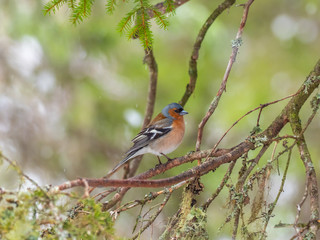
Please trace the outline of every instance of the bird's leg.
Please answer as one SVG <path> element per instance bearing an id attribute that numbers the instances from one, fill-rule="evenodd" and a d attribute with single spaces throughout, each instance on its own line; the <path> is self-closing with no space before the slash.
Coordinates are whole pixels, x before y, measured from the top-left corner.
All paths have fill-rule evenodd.
<path id="1" fill-rule="evenodd" d="M 171 161 L 172 159 L 168 157 L 168 156 L 163 153 L 159 153 L 162 155 L 167 158 L 168 161 Z"/>
<path id="2" fill-rule="evenodd" d="M 160 166 L 162 163 L 159 156 L 157 156 L 159 163 Z"/>

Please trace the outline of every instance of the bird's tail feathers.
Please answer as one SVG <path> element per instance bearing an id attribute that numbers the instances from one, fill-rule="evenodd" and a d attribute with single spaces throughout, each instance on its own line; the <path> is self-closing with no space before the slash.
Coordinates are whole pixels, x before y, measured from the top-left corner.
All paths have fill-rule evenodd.
<path id="1" fill-rule="evenodd" d="M 105 177 L 106 178 L 107 178 L 111 177 L 114 173 L 118 171 L 120 167 L 126 163 L 133 158 L 137 156 L 138 155 L 134 155 L 141 149 L 137 149 L 134 151 L 129 151 L 127 156 L 116 165 Z"/>

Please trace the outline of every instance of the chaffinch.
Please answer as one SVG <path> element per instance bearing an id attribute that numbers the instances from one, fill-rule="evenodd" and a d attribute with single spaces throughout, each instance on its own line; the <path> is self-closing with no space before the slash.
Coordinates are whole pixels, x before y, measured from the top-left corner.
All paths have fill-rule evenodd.
<path id="1" fill-rule="evenodd" d="M 166 154 L 170 153 L 176 149 L 180 144 L 184 135 L 185 130 L 184 115 L 189 114 L 183 108 L 182 106 L 176 103 L 172 103 L 163 108 L 162 110 L 150 123 L 147 127 L 142 130 L 132 141 L 134 145 L 126 152 L 127 156 L 110 171 L 107 176 L 110 176 L 120 168 L 121 166 L 137 156 L 142 155 L 146 153 L 151 153 L 157 156 L 160 164 L 161 162 L 159 156 L 163 155 L 169 160 L 171 160 Z"/>

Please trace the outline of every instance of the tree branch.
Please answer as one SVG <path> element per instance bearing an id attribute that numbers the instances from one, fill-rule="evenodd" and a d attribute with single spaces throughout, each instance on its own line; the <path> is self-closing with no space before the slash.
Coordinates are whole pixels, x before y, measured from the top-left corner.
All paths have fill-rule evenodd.
<path id="1" fill-rule="evenodd" d="M 235 0 L 226 0 L 216 8 L 203 25 L 198 34 L 195 44 L 194 43 L 192 54 L 189 63 L 189 78 L 190 76 L 189 83 L 186 87 L 186 90 L 182 98 L 179 102 L 182 106 L 184 106 L 194 91 L 196 85 L 197 77 L 197 62 L 201 45 L 205 37 L 208 30 L 219 15 L 232 6 L 235 2 Z"/>
<path id="2" fill-rule="evenodd" d="M 311 212 L 310 217 L 310 233 L 313 237 L 315 239 L 319 227 L 317 222 L 319 218 L 319 191 L 316 174 L 309 150 L 308 149 L 306 141 L 303 134 L 301 134 L 303 130 L 301 125 L 301 121 L 299 117 L 299 113 L 300 107 L 296 108 L 293 108 L 291 113 L 289 117 L 292 130 L 295 135 L 299 135 L 301 137 L 297 140 L 297 144 L 299 151 L 302 162 L 303 161 L 306 171 L 306 177 L 308 193 L 310 197 L 310 208 Z"/>
<path id="3" fill-rule="evenodd" d="M 105 187 L 109 186 L 120 187 L 160 187 L 172 185 L 188 179 L 202 172 L 207 172 L 214 169 L 209 169 L 210 164 L 205 165 L 198 169 L 192 169 L 180 175 L 173 177 L 165 179 L 157 180 L 143 180 L 157 175 L 158 175 L 176 166 L 178 166 L 184 163 L 194 161 L 195 159 L 204 158 L 210 153 L 210 149 L 206 151 L 197 152 L 181 157 L 177 158 L 160 165 L 158 165 L 154 168 L 134 177 L 127 179 L 108 179 L 104 178 L 94 179 L 86 179 L 89 186 L 96 187 Z M 247 144 L 245 142 L 232 149 L 233 150 L 226 154 L 220 155 L 216 160 L 222 157 L 222 159 L 216 163 L 220 165 L 227 161 L 230 158 L 235 158 L 240 154 L 241 156 L 243 150 L 249 151 Z M 54 191 L 58 190 L 59 191 L 78 186 L 84 186 L 83 179 L 79 179 L 70 181 L 60 185 L 52 190 Z M 213 156 L 217 156 L 223 152 L 224 154 L 227 150 L 223 150 L 220 152 L 217 152 L 211 155 Z M 251 147 L 254 144 L 248 142 Z M 215 161 L 213 158 L 211 161 Z"/>
<path id="4" fill-rule="evenodd" d="M 167 9 L 165 2 L 161 2 L 156 4 L 153 6 L 153 9 L 155 9 L 159 12 L 163 14 L 174 11 L 174 9 Z M 179 7 L 190 0 L 172 0 L 174 7 L 177 8 Z M 152 18 L 154 17 L 154 13 L 153 11 L 149 9 L 148 12 L 149 17 Z"/>
<path id="5" fill-rule="evenodd" d="M 239 178 L 236 188 L 236 192 L 239 193 L 243 191 L 243 187 L 247 178 L 259 161 L 270 145 L 271 144 L 267 144 L 265 145 L 264 145 L 256 157 L 251 163 L 249 167 Z M 239 203 L 241 204 L 236 204 L 235 203 L 233 213 L 234 211 L 234 223 L 232 237 L 233 240 L 236 239 L 241 211 L 243 209 L 241 209 L 243 202 Z M 245 201 L 246 198 L 244 197 L 243 196 L 242 201 Z"/>
<path id="6" fill-rule="evenodd" d="M 235 62 L 238 51 L 242 43 L 242 39 L 241 39 L 243 31 L 244 28 L 247 20 L 249 9 L 254 0 L 249 0 L 244 6 L 244 10 L 239 29 L 237 33 L 236 38 L 233 42 L 232 45 L 232 53 L 229 60 L 225 73 L 218 92 L 216 96 L 211 103 L 209 109 L 206 114 L 205 116 L 200 123 L 198 129 L 198 133 L 196 145 L 196 150 L 200 150 L 200 148 L 202 140 L 203 130 L 208 120 L 214 112 L 217 107 L 223 92 L 226 88 L 227 81 L 232 67 L 234 62 Z"/>
<path id="7" fill-rule="evenodd" d="M 203 151 L 196 153 L 195 153 L 188 155 L 189 159 L 187 158 L 178 158 L 174 159 L 171 161 L 159 166 L 160 170 L 151 169 L 148 171 L 132 178 L 134 178 L 145 179 L 150 178 L 158 174 L 160 174 L 166 171 L 166 170 L 187 162 L 192 161 L 199 158 L 200 157 L 208 156 L 209 155 L 214 157 L 215 156 L 220 156 L 230 151 L 226 149 L 219 149 L 213 154 L 209 154 L 213 151 Z M 111 199 L 103 204 L 103 210 L 105 210 L 109 209 L 115 205 L 130 188 L 121 188 L 118 193 L 115 194 L 112 199 Z"/>
<path id="8" fill-rule="evenodd" d="M 231 162 L 221 182 L 219 186 L 209 199 L 202 205 L 202 208 L 205 210 L 207 210 L 209 206 L 213 201 L 219 194 L 227 182 L 232 172 L 235 165 L 236 161 L 232 161 L 234 162 Z"/>

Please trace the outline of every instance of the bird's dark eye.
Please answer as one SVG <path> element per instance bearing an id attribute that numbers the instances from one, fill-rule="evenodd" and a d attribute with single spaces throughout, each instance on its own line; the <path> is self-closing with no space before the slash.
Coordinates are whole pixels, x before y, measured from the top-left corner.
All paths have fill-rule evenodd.
<path id="1" fill-rule="evenodd" d="M 183 108 L 180 108 L 175 110 L 176 113 L 181 113 L 179 112 L 183 111 Z"/>

